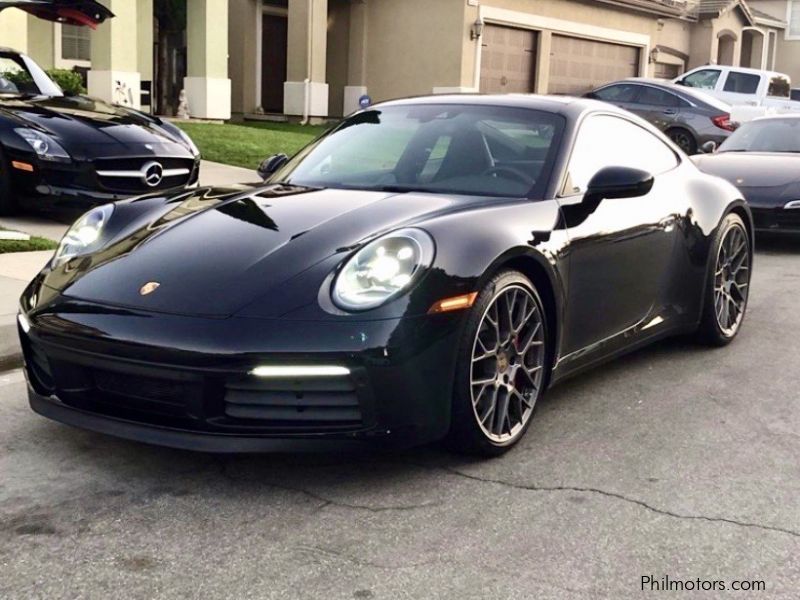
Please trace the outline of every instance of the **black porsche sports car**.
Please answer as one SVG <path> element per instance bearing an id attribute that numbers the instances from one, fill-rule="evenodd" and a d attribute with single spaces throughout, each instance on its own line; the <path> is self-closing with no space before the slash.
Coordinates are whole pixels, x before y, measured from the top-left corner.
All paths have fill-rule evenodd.
<path id="1" fill-rule="evenodd" d="M 0 48 L 0 214 L 11 214 L 21 206 L 32 209 L 59 206 L 91 206 L 156 190 L 162 190 L 196 184 L 199 174 L 199 151 L 187 135 L 171 123 L 132 109 L 108 104 L 100 100 L 84 96 L 67 96 L 31 58 L 14 50 Z M 113 15 L 102 5 L 90 0 L 17 0 L 10 2 L 0 0 L 0 9 L 16 6 L 46 19 L 91 26 Z"/>
<path id="2" fill-rule="evenodd" d="M 289 160 L 267 161 L 275 171 L 263 187 L 247 192 L 204 188 L 164 196 L 152 195 L 90 210 L 69 230 L 50 263 L 23 293 L 19 318 L 31 406 L 36 412 L 64 423 L 147 442 L 208 451 L 257 451 L 379 441 L 406 445 L 446 437 L 459 449 L 495 455 L 521 439 L 546 388 L 581 370 L 670 334 L 696 332 L 709 343 L 726 344 L 737 334 L 745 314 L 752 261 L 752 222 L 747 206 L 733 185 L 702 173 L 662 133 L 632 114 L 593 100 L 528 96 L 444 96 L 382 103 L 350 117 Z"/>
<path id="3" fill-rule="evenodd" d="M 800 232 L 800 115 L 784 114 L 759 118 L 745 124 L 714 152 L 693 157 L 694 161 L 703 172 L 722 177 L 738 187 L 750 206 L 756 229 L 766 231 Z"/>

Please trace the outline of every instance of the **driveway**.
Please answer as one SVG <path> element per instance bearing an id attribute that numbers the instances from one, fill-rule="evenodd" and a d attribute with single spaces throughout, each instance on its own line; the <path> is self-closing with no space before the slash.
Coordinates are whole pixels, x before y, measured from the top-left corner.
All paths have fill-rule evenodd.
<path id="1" fill-rule="evenodd" d="M 123 589 L 125 598 L 389 598 L 641 598 L 641 576 L 676 580 L 763 581 L 767 590 L 753 597 L 796 598 L 800 583 L 800 394 L 796 380 L 800 367 L 800 270 L 800 242 L 774 243 L 758 254 L 749 314 L 739 337 L 728 349 L 699 349 L 686 340 L 670 340 L 555 387 L 541 405 L 530 432 L 516 450 L 497 460 L 469 460 L 433 447 L 398 454 L 211 456 L 145 446 L 72 429 L 35 416 L 27 407 L 22 374 L 15 370 L 0 376 L 0 598 L 104 597 Z M 751 597 L 732 593 L 701 593 L 699 597 Z"/>

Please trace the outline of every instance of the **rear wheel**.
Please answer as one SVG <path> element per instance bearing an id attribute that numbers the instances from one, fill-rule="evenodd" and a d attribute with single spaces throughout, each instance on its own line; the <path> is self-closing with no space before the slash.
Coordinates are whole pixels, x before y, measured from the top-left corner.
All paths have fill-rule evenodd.
<path id="1" fill-rule="evenodd" d="M 674 128 L 668 130 L 666 133 L 668 137 L 688 155 L 693 155 L 697 153 L 698 145 L 696 140 L 692 133 L 687 130 L 680 128 Z"/>
<path id="2" fill-rule="evenodd" d="M 449 440 L 453 448 L 463 452 L 493 456 L 503 454 L 521 439 L 531 422 L 537 402 L 543 393 L 546 367 L 546 322 L 540 297 L 531 281 L 521 273 L 507 270 L 494 277 L 480 293 L 469 317 L 466 329 L 460 344 L 451 428 Z"/>
<path id="3" fill-rule="evenodd" d="M 741 218 L 735 214 L 729 214 L 724 218 L 714 238 L 711 257 L 712 266 L 709 271 L 699 335 L 701 340 L 706 343 L 719 346 L 728 344 L 737 335 L 744 317 L 748 301 L 752 259 L 752 248 L 747 230 Z"/>

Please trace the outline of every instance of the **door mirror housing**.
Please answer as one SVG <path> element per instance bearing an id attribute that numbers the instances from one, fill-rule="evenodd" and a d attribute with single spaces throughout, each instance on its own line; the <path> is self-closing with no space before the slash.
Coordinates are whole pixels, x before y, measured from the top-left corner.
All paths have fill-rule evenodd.
<path id="1" fill-rule="evenodd" d="M 702 152 L 706 154 L 712 154 L 716 152 L 717 148 L 717 143 L 712 140 L 708 140 L 710 141 L 705 142 L 701 147 Z"/>
<path id="2" fill-rule="evenodd" d="M 602 169 L 593 176 L 588 185 L 585 197 L 594 199 L 598 201 L 604 199 L 626 198 L 639 197 L 648 194 L 654 185 L 654 176 L 646 171 L 628 167 L 611 166 Z"/>
<path id="3" fill-rule="evenodd" d="M 257 172 L 262 179 L 265 180 L 272 176 L 275 172 L 288 162 L 289 159 L 287 155 L 283 153 L 278 153 L 264 159 L 258 167 Z"/>

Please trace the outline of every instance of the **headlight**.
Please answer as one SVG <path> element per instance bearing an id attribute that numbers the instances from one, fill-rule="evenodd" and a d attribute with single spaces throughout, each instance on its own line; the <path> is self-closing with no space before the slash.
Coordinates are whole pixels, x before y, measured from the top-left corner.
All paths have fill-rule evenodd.
<path id="1" fill-rule="evenodd" d="M 67 162 L 71 161 L 71 158 L 64 148 L 50 136 L 41 132 L 32 129 L 22 128 L 18 128 L 13 130 L 30 145 L 40 159 L 52 161 Z"/>
<path id="2" fill-rule="evenodd" d="M 333 286 L 332 299 L 337 306 L 346 310 L 364 310 L 376 307 L 408 288 L 416 277 L 432 264 L 435 248 L 434 243 L 430 235 L 420 229 L 403 229 L 388 234 L 366 245 L 347 261 L 337 276 Z"/>
<path id="3" fill-rule="evenodd" d="M 62 239 L 54 256 L 54 265 L 63 262 L 73 257 L 92 252 L 101 246 L 101 233 L 113 213 L 114 204 L 107 204 L 94 208 L 83 215 L 71 226 Z"/>
<path id="4" fill-rule="evenodd" d="M 199 150 L 191 138 L 184 131 L 177 127 L 175 127 L 175 132 L 176 130 L 178 136 L 182 139 L 185 144 L 195 157 L 199 156 L 200 152 Z"/>

